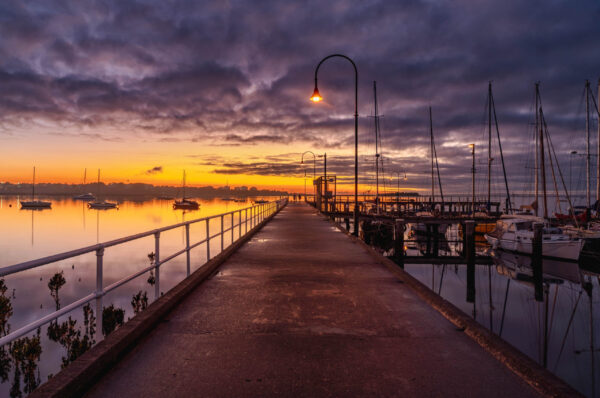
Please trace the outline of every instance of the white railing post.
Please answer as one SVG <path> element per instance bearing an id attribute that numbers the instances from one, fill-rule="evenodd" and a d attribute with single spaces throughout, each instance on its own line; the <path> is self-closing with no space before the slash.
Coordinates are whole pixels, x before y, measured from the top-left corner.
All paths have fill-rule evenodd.
<path id="1" fill-rule="evenodd" d="M 206 247 L 207 259 L 207 263 L 210 259 L 210 239 L 209 218 L 206 218 Z"/>
<path id="2" fill-rule="evenodd" d="M 239 231 L 239 238 L 243 237 L 242 236 L 242 229 L 241 214 L 241 210 L 238 211 L 239 216 L 238 219 L 239 223 L 238 221 Z"/>
<path id="3" fill-rule="evenodd" d="M 248 209 L 246 209 L 244 210 L 245 218 L 245 234 L 247 234 L 248 230 Z"/>
<path id="4" fill-rule="evenodd" d="M 95 338 L 96 342 L 101 342 L 103 335 L 102 331 L 103 321 L 103 260 L 104 248 L 100 248 L 96 250 L 96 255 L 97 259 L 96 264 L 96 325 Z"/>
<path id="5" fill-rule="evenodd" d="M 221 215 L 220 222 L 221 220 L 221 254 L 224 250 L 224 215 Z"/>
<path id="6" fill-rule="evenodd" d="M 155 301 L 160 297 L 160 232 L 157 232 L 154 234 L 155 238 L 155 253 L 154 257 L 155 273 Z"/>
<path id="7" fill-rule="evenodd" d="M 190 250 L 190 224 L 186 224 L 185 226 L 186 244 L 186 266 L 187 276 L 189 276 L 191 272 Z"/>

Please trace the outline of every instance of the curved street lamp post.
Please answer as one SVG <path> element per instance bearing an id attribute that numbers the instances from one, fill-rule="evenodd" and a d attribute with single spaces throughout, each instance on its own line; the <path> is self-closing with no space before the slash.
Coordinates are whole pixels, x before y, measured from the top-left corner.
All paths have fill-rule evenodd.
<path id="1" fill-rule="evenodd" d="M 316 177 L 316 155 L 311 151 L 306 151 L 302 154 L 301 163 L 302 164 L 304 164 L 303 159 L 305 154 L 310 153 L 313 157 L 313 192 L 314 190 L 314 181 Z M 315 200 L 314 195 L 314 191 L 313 194 L 313 200 Z M 305 193 L 305 201 L 306 199 L 306 191 Z"/>
<path id="2" fill-rule="evenodd" d="M 358 196 L 358 75 L 357 68 L 353 60 L 342 54 L 332 54 L 322 59 L 318 64 L 315 70 L 315 86 L 313 94 L 310 99 L 316 103 L 320 102 L 323 99 L 320 94 L 318 89 L 317 80 L 318 70 L 323 62 L 330 58 L 337 57 L 343 58 L 349 61 L 353 66 L 355 74 L 355 111 L 354 115 L 355 123 L 355 165 L 354 198 L 354 229 L 353 234 L 358 237 L 358 217 L 359 213 Z"/>

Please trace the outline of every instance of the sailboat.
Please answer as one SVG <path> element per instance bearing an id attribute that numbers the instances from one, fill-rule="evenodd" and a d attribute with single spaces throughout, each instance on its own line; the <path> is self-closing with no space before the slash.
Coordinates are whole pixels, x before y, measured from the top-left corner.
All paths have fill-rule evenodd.
<path id="1" fill-rule="evenodd" d="M 533 251 L 533 239 L 534 235 L 533 222 L 545 223 L 542 234 L 542 256 L 575 261 L 579 258 L 584 243 L 582 239 L 572 237 L 565 233 L 559 228 L 550 227 L 547 222 L 548 218 L 548 204 L 546 184 L 545 155 L 544 145 L 545 137 L 549 138 L 542 109 L 538 82 L 535 86 L 536 104 L 536 165 L 536 201 L 537 203 L 539 185 L 538 180 L 538 172 L 541 176 L 543 196 L 544 217 L 515 215 L 506 215 L 496 222 L 496 228 L 484 236 L 493 249 L 502 249 L 531 255 Z M 547 150 L 551 156 L 551 142 L 549 141 Z M 550 160 L 552 164 L 552 156 Z M 537 214 L 537 206 L 535 209 Z"/>
<path id="2" fill-rule="evenodd" d="M 117 203 L 112 202 L 108 202 L 104 200 L 102 201 L 96 201 L 88 203 L 88 207 L 91 209 L 97 209 L 101 210 L 106 209 L 110 209 L 117 208 Z M 98 169 L 98 192 L 99 190 L 100 192 L 100 169 Z M 99 191 L 98 193 L 98 197 L 99 195 Z"/>
<path id="3" fill-rule="evenodd" d="M 444 201 L 444 197 L 442 188 L 436 149 L 435 146 L 433 131 L 432 114 L 432 110 L 429 106 L 430 136 L 431 167 L 431 208 L 426 210 L 417 212 L 415 216 L 422 217 L 434 217 L 435 208 L 435 169 L 437 169 L 437 176 L 442 204 Z M 414 233 L 421 234 L 427 234 L 428 232 L 427 224 L 423 223 L 418 223 L 411 228 Z M 449 224 L 438 224 L 438 234 L 443 235 L 445 234 Z"/>
<path id="4" fill-rule="evenodd" d="M 92 201 L 96 199 L 94 195 L 91 193 L 86 193 L 78 195 L 77 195 L 72 198 L 74 200 Z M 87 169 L 84 169 L 84 174 L 83 183 L 84 187 L 86 183 L 86 179 Z"/>
<path id="5" fill-rule="evenodd" d="M 176 200 L 173 204 L 173 209 L 196 210 L 198 210 L 200 206 L 199 203 L 193 200 L 185 198 L 185 194 L 186 174 L 184 169 L 183 174 L 183 179 L 182 184 L 183 192 L 182 199 L 180 200 Z"/>
<path id="6" fill-rule="evenodd" d="M 38 200 L 35 200 L 35 167 L 33 167 L 33 173 L 32 192 L 32 196 L 31 201 L 20 201 L 21 208 L 26 209 L 46 209 L 51 208 L 51 202 L 42 201 Z"/>

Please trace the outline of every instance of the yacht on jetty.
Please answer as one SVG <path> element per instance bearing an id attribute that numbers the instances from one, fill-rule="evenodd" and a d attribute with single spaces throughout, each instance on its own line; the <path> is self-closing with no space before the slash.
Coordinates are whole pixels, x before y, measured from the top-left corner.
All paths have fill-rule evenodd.
<path id="1" fill-rule="evenodd" d="M 51 202 L 42 201 L 38 200 L 35 200 L 35 166 L 33 169 L 32 196 L 31 201 L 20 201 L 21 209 L 30 209 L 34 210 L 39 209 L 51 209 Z"/>

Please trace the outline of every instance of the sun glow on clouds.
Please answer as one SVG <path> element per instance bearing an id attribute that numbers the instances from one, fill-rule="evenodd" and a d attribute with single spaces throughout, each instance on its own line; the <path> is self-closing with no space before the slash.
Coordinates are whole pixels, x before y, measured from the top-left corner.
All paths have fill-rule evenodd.
<path id="1" fill-rule="evenodd" d="M 315 64 L 325 55 L 341 51 L 354 59 L 360 72 L 359 89 L 360 190 L 367 190 L 373 179 L 372 81 L 377 79 L 386 170 L 407 170 L 411 186 L 427 189 L 429 161 L 428 105 L 433 106 L 433 120 L 440 167 L 451 176 L 463 174 L 470 166 L 467 143 L 478 142 L 488 81 L 492 80 L 509 175 L 523 175 L 522 159 L 526 158 L 533 82 L 541 79 L 545 110 L 552 125 L 553 143 L 563 154 L 583 149 L 581 142 L 570 138 L 582 125 L 577 106 L 584 78 L 596 77 L 599 54 L 591 50 L 600 31 L 597 21 L 599 6 L 591 0 L 550 3 L 541 8 L 527 2 L 433 3 L 416 1 L 407 6 L 397 2 L 374 1 L 354 4 L 344 1 L 298 4 L 278 1 L 252 2 L 164 2 L 126 3 L 112 0 L 101 4 L 84 0 L 70 4 L 67 13 L 53 2 L 5 0 L 10 17 L 0 23 L 0 55 L 0 74 L 0 180 L 29 181 L 33 164 L 38 167 L 39 181 L 81 182 L 83 171 L 101 168 L 103 182 L 140 182 L 177 185 L 185 168 L 190 185 L 241 185 L 304 190 L 304 169 L 299 164 L 302 151 L 328 152 L 328 174 L 335 174 L 348 185 L 340 188 L 350 191 L 353 178 L 353 84 L 350 66 L 333 60 L 319 72 L 319 86 L 326 98 L 316 106 L 307 99 L 313 89 Z M 453 185 L 469 187 L 468 177 L 451 181 Z M 562 20 L 559 33 L 548 21 Z M 163 172 L 145 173 L 159 164 Z M 334 16 L 331 24 L 316 16 Z M 530 30 L 544 33 L 531 38 Z"/>

